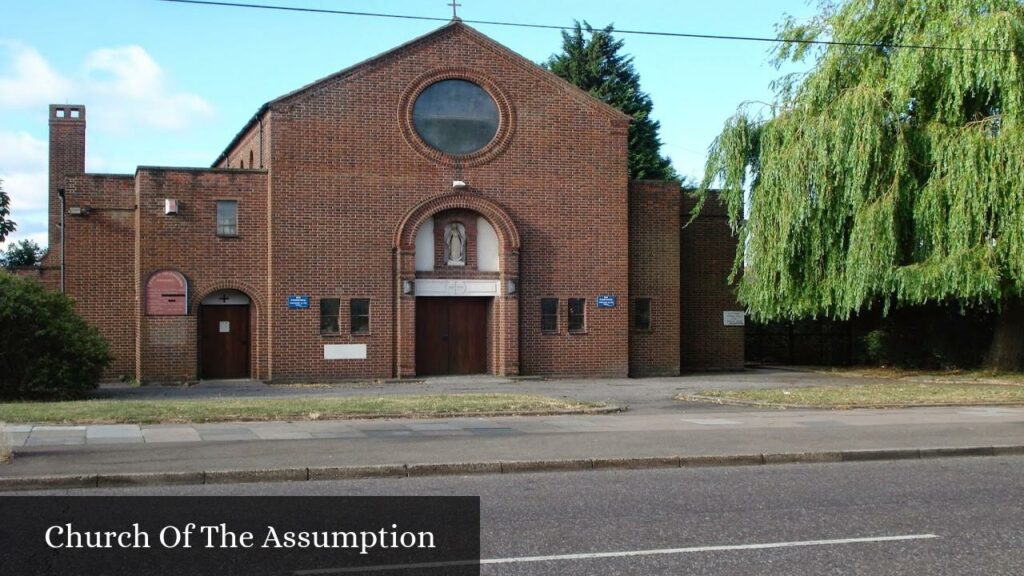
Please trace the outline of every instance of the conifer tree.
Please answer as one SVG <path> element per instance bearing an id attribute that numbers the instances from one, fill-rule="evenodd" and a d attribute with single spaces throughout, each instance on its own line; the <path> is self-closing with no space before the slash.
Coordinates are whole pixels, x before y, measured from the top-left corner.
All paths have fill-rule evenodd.
<path id="1" fill-rule="evenodd" d="M 659 122 L 651 117 L 653 106 L 650 96 L 641 90 L 639 76 L 634 67 L 632 57 L 620 53 L 624 43 L 612 36 L 614 29 L 611 25 L 597 31 L 587 23 L 576 22 L 573 31 L 563 31 L 562 52 L 551 56 L 544 66 L 558 76 L 632 117 L 628 139 L 629 158 L 628 162 L 630 178 L 662 180 L 678 178 L 670 160 L 660 154 Z"/>

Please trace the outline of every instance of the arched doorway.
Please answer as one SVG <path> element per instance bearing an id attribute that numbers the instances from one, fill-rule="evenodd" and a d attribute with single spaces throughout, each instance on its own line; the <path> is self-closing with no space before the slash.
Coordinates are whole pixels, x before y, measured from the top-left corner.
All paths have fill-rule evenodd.
<path id="1" fill-rule="evenodd" d="M 199 317 L 199 344 L 200 378 L 205 379 L 233 379 L 250 377 L 250 344 L 251 340 L 250 317 L 250 298 L 245 294 L 236 290 L 219 290 L 208 295 L 201 301 Z"/>
<path id="2" fill-rule="evenodd" d="M 520 239 L 516 226 L 505 210 L 493 201 L 466 192 L 454 192 L 427 199 L 409 211 L 396 230 L 395 245 L 395 292 L 398 302 L 395 318 L 395 374 L 399 377 L 430 374 L 488 373 L 507 375 L 518 374 L 518 299 Z"/>

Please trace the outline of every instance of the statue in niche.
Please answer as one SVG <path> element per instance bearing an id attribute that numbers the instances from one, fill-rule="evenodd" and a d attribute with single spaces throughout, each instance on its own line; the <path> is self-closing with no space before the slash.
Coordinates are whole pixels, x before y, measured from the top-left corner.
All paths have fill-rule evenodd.
<path id="1" fill-rule="evenodd" d="M 464 224 L 453 222 L 446 227 L 444 237 L 446 257 L 445 258 L 447 266 L 466 266 L 466 236 Z"/>

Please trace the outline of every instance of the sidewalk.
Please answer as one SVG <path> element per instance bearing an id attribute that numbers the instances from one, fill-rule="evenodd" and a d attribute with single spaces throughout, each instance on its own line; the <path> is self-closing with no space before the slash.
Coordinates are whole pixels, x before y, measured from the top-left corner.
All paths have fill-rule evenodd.
<path id="1" fill-rule="evenodd" d="M 15 427 L 16 455 L 13 465 L 0 465 L 0 491 L 6 479 L 49 476 L 151 473 L 167 474 L 165 481 L 205 482 L 226 470 L 260 471 L 249 476 L 258 479 L 317 479 L 317 470 L 334 470 L 334 477 L 345 477 L 343 468 L 390 465 L 392 473 L 422 464 L 461 463 L 463 471 L 504 471 L 511 462 L 548 463 L 553 466 L 595 467 L 598 460 L 650 458 L 667 460 L 681 456 L 752 457 L 760 464 L 770 460 L 763 455 L 824 454 L 846 451 L 888 450 L 900 457 L 921 457 L 920 449 L 987 448 L 977 454 L 1020 453 L 1024 440 L 1024 407 L 968 407 L 835 411 L 805 410 L 778 411 L 723 408 L 588 416 L 476 418 L 268 423 L 240 423 L 136 426 L 132 425 L 60 427 L 55 426 Z M 992 451 L 991 446 L 1015 448 Z"/>

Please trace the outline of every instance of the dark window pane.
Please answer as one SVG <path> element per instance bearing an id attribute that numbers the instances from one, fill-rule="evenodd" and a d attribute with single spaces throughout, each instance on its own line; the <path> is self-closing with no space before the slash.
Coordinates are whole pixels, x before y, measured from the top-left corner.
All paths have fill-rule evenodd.
<path id="1" fill-rule="evenodd" d="M 639 330 L 649 330 L 651 326 L 651 298 L 641 298 L 634 301 L 634 327 Z"/>
<path id="2" fill-rule="evenodd" d="M 353 315 L 369 315 L 369 311 L 370 303 L 369 299 L 353 299 L 350 304 L 351 306 L 351 311 Z"/>
<path id="3" fill-rule="evenodd" d="M 353 334 L 358 334 L 369 333 L 369 316 L 354 316 L 352 319 L 352 323 L 351 330 Z"/>
<path id="4" fill-rule="evenodd" d="M 217 201 L 217 234 L 220 235 L 230 236 L 237 235 L 237 201 Z"/>
<path id="5" fill-rule="evenodd" d="M 557 315 L 557 310 L 558 300 L 554 298 L 544 298 L 541 303 L 542 305 L 542 314 L 547 315 Z"/>
<path id="6" fill-rule="evenodd" d="M 351 328 L 351 333 L 355 334 L 362 333 L 368 333 L 370 328 L 369 325 L 370 303 L 370 299 L 351 299 L 350 304 Z"/>
<path id="7" fill-rule="evenodd" d="M 571 331 L 576 331 L 583 330 L 585 326 L 585 315 L 584 311 L 585 307 L 585 299 L 568 299 L 568 329 Z"/>
<path id="8" fill-rule="evenodd" d="M 542 331 L 557 331 L 558 327 L 557 315 L 558 305 L 558 299 L 552 298 L 545 298 L 541 300 L 541 309 Z"/>
<path id="9" fill-rule="evenodd" d="M 497 106 L 489 94 L 479 86 L 466 80 L 451 79 L 434 83 L 420 93 L 413 107 L 413 124 L 418 134 L 428 145 L 445 153 L 456 155 L 470 154 L 486 146 L 494 137 L 497 132 L 499 121 Z"/>
<path id="10" fill-rule="evenodd" d="M 332 298 L 320 300 L 320 327 L 321 333 L 339 333 L 339 323 L 338 318 L 340 307 L 340 299 Z"/>

